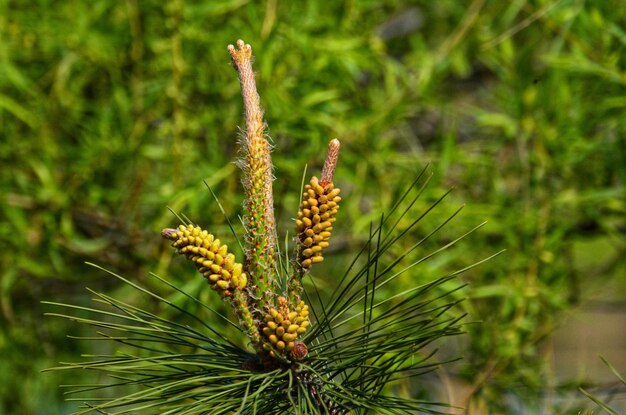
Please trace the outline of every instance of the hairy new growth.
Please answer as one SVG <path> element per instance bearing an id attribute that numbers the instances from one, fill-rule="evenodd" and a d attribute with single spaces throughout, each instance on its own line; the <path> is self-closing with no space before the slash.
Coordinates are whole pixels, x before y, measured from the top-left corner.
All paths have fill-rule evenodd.
<path id="1" fill-rule="evenodd" d="M 276 249 L 277 241 L 273 205 L 272 180 L 272 165 L 269 144 L 259 96 L 257 92 L 254 73 L 252 67 L 252 47 L 239 39 L 237 46 L 229 45 L 228 50 L 239 76 L 245 112 L 245 133 L 242 143 L 243 158 L 240 163 L 244 174 L 242 180 L 245 194 L 244 211 L 244 223 L 246 235 L 246 245 L 245 260 L 246 270 L 250 274 L 253 294 L 258 300 L 259 309 L 264 311 L 273 301 L 273 294 L 275 290 L 276 260 Z"/>

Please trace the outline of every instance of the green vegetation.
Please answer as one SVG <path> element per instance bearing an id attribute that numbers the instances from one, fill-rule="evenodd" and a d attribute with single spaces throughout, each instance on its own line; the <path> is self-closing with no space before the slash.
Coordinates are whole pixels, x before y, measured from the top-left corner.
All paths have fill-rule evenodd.
<path id="1" fill-rule="evenodd" d="M 607 398 L 602 399 L 585 390 L 581 388 L 581 392 L 595 403 L 597 404 L 597 406 L 610 415 L 619 415 L 619 412 L 611 407 L 609 403 Z M 612 371 L 615 376 L 619 381 L 619 383 L 616 383 L 615 390 L 618 390 L 620 384 L 626 387 L 626 381 L 616 369 L 608 362 L 604 358 L 600 357 L 605 365 Z M 615 396 L 610 396 L 613 395 L 618 395 L 619 397 L 619 392 L 609 394 L 609 398 L 611 399 Z"/>
<path id="2" fill-rule="evenodd" d="M 110 345 L 66 339 L 66 334 L 87 335 L 76 326 L 42 316 L 51 309 L 40 300 L 87 305 L 91 296 L 86 287 L 167 316 L 171 309 L 141 296 L 121 282 L 83 263 L 91 261 L 167 297 L 171 303 L 199 308 L 148 276 L 151 270 L 205 303 L 218 303 L 204 281 L 161 240 L 160 229 L 178 224 L 166 206 L 221 235 L 230 235 L 228 224 L 202 181 L 208 182 L 231 219 L 239 213 L 243 195 L 236 166 L 238 126 L 243 126 L 241 99 L 225 46 L 241 37 L 254 46 L 258 87 L 276 150 L 274 190 L 279 231 L 294 229 L 292 217 L 298 206 L 302 167 L 309 162 L 309 171 L 320 171 L 329 138 L 340 137 L 343 150 L 335 181 L 342 190 L 341 216 L 327 260 L 316 271 L 321 276 L 342 269 L 370 237 L 370 227 L 428 163 L 434 175 L 416 209 L 424 209 L 454 186 L 442 210 L 395 247 L 401 253 L 464 203 L 468 206 L 423 251 L 441 246 L 485 220 L 490 222 L 457 247 L 420 267 L 417 281 L 405 281 L 405 289 L 466 266 L 505 248 L 508 252 L 462 276 L 469 286 L 453 295 L 466 299 L 453 312 L 468 315 L 464 345 L 450 354 L 465 358 L 441 377 L 469 387 L 469 401 L 454 402 L 474 409 L 475 413 L 515 413 L 521 397 L 529 412 L 574 413 L 590 404 L 581 393 L 580 406 L 561 407 L 556 396 L 577 390 L 578 381 L 557 385 L 546 361 L 549 345 L 545 341 L 562 319 L 602 289 L 623 292 L 626 285 L 626 116 L 626 9 L 621 1 L 550 0 L 403 2 L 398 1 L 290 2 L 204 1 L 33 2 L 0 0 L 0 239 L 3 249 L 0 255 L 0 413 L 67 414 L 74 406 L 64 403 L 57 384 L 77 383 L 76 374 L 39 373 L 61 361 L 77 361 L 80 354 L 108 354 Z M 414 394 L 436 393 L 417 381 Z M 409 227 L 413 217 L 397 226 Z"/>

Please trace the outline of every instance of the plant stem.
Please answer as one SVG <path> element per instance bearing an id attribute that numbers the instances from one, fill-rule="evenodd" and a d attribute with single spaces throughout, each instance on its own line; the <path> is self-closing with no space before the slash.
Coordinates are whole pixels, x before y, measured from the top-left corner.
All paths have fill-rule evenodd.
<path id="1" fill-rule="evenodd" d="M 227 47 L 239 76 L 245 112 L 245 136 L 243 140 L 243 158 L 240 165 L 244 174 L 242 181 L 245 193 L 244 210 L 244 225 L 246 229 L 244 268 L 250 277 L 252 299 L 258 312 L 262 313 L 273 301 L 275 290 L 276 260 L 277 239 L 274 215 L 272 185 L 272 166 L 269 143 L 265 132 L 266 128 L 260 103 L 260 98 L 257 92 L 254 73 L 252 69 L 252 48 L 241 40 L 237 40 L 237 49 L 232 44 Z"/>

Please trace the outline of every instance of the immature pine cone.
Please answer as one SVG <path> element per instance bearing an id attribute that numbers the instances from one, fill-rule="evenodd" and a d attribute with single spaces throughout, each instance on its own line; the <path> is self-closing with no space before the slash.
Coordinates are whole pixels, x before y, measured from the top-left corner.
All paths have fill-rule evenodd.
<path id="1" fill-rule="evenodd" d="M 246 274 L 242 272 L 242 264 L 235 262 L 235 256 L 228 252 L 227 245 L 221 245 L 219 239 L 215 239 L 213 235 L 197 226 L 189 225 L 182 225 L 177 229 L 170 228 L 162 230 L 162 236 L 175 242 L 171 245 L 176 248 L 179 254 L 183 254 L 194 263 L 198 269 L 208 281 L 212 289 L 229 298 L 234 290 L 241 290 L 246 286 L 247 280 Z"/>
<path id="2" fill-rule="evenodd" d="M 283 297 L 279 297 L 279 304 L 283 299 L 284 306 L 279 305 L 278 309 L 271 307 L 265 318 L 265 326 L 261 329 L 265 339 L 264 346 L 265 350 L 269 350 L 272 356 L 276 350 L 283 354 L 294 351 L 296 345 L 300 346 L 297 355 L 291 354 L 297 358 L 302 358 L 307 355 L 301 351 L 303 343 L 297 340 L 298 336 L 305 333 L 310 324 L 308 317 L 309 313 L 308 306 L 302 301 L 297 305 L 294 311 L 289 311 L 286 307 L 286 301 Z"/>
<path id="3" fill-rule="evenodd" d="M 313 263 L 318 263 L 323 261 L 322 250 L 329 246 L 329 239 L 331 235 L 332 228 L 332 224 L 336 219 L 336 215 L 338 211 L 341 198 L 339 197 L 340 189 L 334 187 L 333 183 L 328 183 L 322 186 L 315 175 L 305 187 L 305 190 L 296 221 L 296 229 L 301 246 L 299 252 L 299 256 L 298 260 L 304 269 L 308 269 Z"/>

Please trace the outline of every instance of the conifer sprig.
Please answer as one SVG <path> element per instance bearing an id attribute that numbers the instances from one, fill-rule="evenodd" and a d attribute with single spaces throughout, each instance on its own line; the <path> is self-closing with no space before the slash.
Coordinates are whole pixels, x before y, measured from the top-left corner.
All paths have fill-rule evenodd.
<path id="1" fill-rule="evenodd" d="M 369 239 L 343 276 L 333 275 L 334 286 L 331 294 L 314 291 L 312 296 L 303 288 L 302 279 L 314 265 L 323 261 L 341 200 L 333 181 L 340 145 L 337 139 L 331 140 L 320 180 L 314 175 L 305 187 L 296 222 L 294 273 L 288 279 L 278 261 L 273 205 L 270 148 L 252 70 L 250 46 L 240 41 L 228 49 L 239 75 L 245 107 L 246 129 L 243 144 L 244 223 L 245 229 L 243 265 L 214 235 L 192 224 L 162 230 L 162 237 L 171 240 L 178 253 L 185 256 L 223 299 L 230 302 L 239 321 L 235 323 L 165 279 L 155 278 L 201 307 L 202 317 L 153 292 L 114 273 L 107 272 L 145 295 L 169 308 L 172 314 L 169 319 L 101 293 L 93 292 L 101 308 L 48 303 L 53 306 L 69 309 L 70 313 L 49 313 L 98 329 L 98 336 L 83 339 L 111 341 L 120 347 L 120 352 L 88 357 L 86 362 L 68 363 L 52 370 L 82 369 L 102 372 L 110 377 L 101 384 L 72 387 L 71 393 L 86 404 L 77 414 L 97 413 L 118 414 L 266 414 L 337 415 L 351 413 L 411 414 L 418 413 L 439 414 L 445 405 L 393 394 L 393 386 L 435 369 L 438 364 L 424 348 L 441 338 L 461 333 L 460 316 L 449 312 L 460 301 L 452 296 L 458 288 L 448 284 L 456 275 L 480 263 L 442 276 L 432 281 L 398 289 L 398 281 L 413 274 L 417 266 L 450 248 L 477 228 L 415 260 L 412 254 L 456 216 L 460 208 L 415 243 L 404 243 L 416 226 L 441 203 L 445 195 L 417 213 L 414 209 L 428 181 L 423 172 L 370 232 Z M 242 331 L 249 341 L 243 346 L 214 328 L 211 319 L 220 319 Z M 277 281 L 287 281 L 286 293 L 279 291 Z M 408 246 L 402 253 L 393 255 L 396 246 Z M 97 392 L 110 390 L 105 396 Z"/>
<path id="2" fill-rule="evenodd" d="M 312 316 L 306 316 L 281 300 L 273 315 L 287 316 L 300 326 L 295 329 L 294 352 L 301 342 L 309 346 L 300 360 L 284 361 L 288 354 L 277 353 L 279 364 L 273 364 L 236 345 L 212 327 L 212 320 L 225 318 L 195 298 L 156 276 L 160 282 L 182 293 L 209 313 L 205 315 L 192 314 L 152 291 L 108 271 L 112 275 L 175 311 L 172 317 L 167 319 L 100 293 L 93 293 L 101 307 L 83 307 L 51 303 L 70 312 L 49 314 L 95 327 L 99 336 L 84 338 L 117 343 L 123 352 L 88 357 L 85 362 L 65 364 L 52 370 L 92 370 L 108 375 L 98 385 L 70 386 L 72 399 L 86 401 L 84 409 L 76 413 L 143 414 L 182 414 L 198 415 L 207 413 L 276 414 L 419 414 L 444 414 L 445 403 L 394 396 L 393 385 L 401 384 L 436 369 L 442 363 L 434 360 L 433 352 L 424 351 L 432 342 L 461 333 L 460 315 L 451 315 L 450 310 L 459 302 L 452 296 L 461 286 L 445 288 L 456 275 L 482 262 L 445 275 L 430 282 L 398 291 L 393 290 L 394 282 L 401 278 L 415 278 L 415 267 L 450 249 L 473 230 L 443 246 L 407 262 L 417 248 L 442 229 L 457 213 L 447 217 L 422 239 L 398 256 L 391 249 L 395 244 L 404 245 L 412 230 L 441 204 L 442 198 L 419 212 L 411 208 L 422 193 L 416 181 L 410 190 L 371 233 L 355 263 L 338 281 L 331 294 L 318 293 L 322 303 L 311 309 Z M 401 218 L 415 217 L 408 228 L 398 229 Z M 304 325 L 305 317 L 309 317 L 314 323 L 297 333 Z M 102 389 L 110 390 L 104 399 L 98 397 Z M 263 333 L 264 339 L 276 333 Z M 272 316 L 264 322 L 277 321 Z"/>

